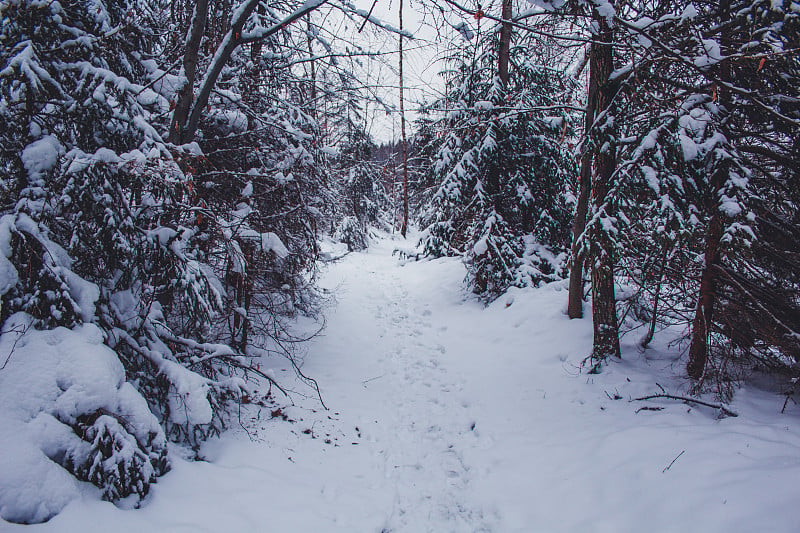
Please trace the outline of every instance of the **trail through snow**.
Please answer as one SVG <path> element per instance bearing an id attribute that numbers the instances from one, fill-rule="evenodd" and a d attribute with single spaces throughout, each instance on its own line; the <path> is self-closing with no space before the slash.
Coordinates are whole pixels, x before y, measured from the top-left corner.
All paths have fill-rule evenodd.
<path id="1" fill-rule="evenodd" d="M 474 472 L 463 456 L 464 449 L 480 446 L 481 441 L 475 429 L 475 418 L 464 392 L 464 379 L 450 369 L 444 357 L 448 352 L 442 338 L 452 326 L 441 312 L 434 313 L 442 294 L 425 285 L 411 283 L 400 268 L 390 268 L 386 261 L 398 263 L 387 254 L 366 256 L 358 269 L 342 281 L 342 302 L 330 325 L 330 330 L 340 336 L 354 325 L 367 337 L 348 349 L 359 359 L 351 362 L 350 368 L 373 367 L 375 375 L 364 378 L 357 404 L 374 406 L 360 415 L 359 429 L 372 445 L 392 499 L 384 530 L 421 531 L 438 530 L 489 531 L 488 512 L 475 502 L 470 490 Z M 341 351 L 347 353 L 350 337 L 345 334 Z M 352 351 L 355 346 L 366 347 L 366 351 Z M 350 412 L 359 412 L 355 402 Z M 354 316 L 364 313 L 360 320 L 353 320 Z"/>
<path id="2" fill-rule="evenodd" d="M 97 500 L 92 488 L 48 524 L 26 527 L 24 531 L 97 532 L 162 531 L 365 532 L 371 533 L 488 532 L 793 531 L 800 522 L 800 429 L 797 406 L 780 415 L 783 397 L 751 388 L 740 390 L 733 405 L 740 417 L 719 419 L 713 410 L 672 402 L 631 403 L 627 400 L 657 391 L 656 381 L 672 392 L 682 393 L 676 350 L 668 347 L 665 333 L 644 355 L 636 351 L 634 338 L 623 338 L 623 358 L 595 377 L 578 371 L 591 343 L 590 320 L 570 321 L 563 314 L 566 298 L 562 283 L 535 290 L 514 290 L 486 308 L 463 295 L 463 266 L 456 258 L 406 263 L 391 255 L 396 242 L 384 238 L 366 253 L 353 253 L 328 266 L 320 282 L 336 297 L 327 312 L 327 330 L 310 343 L 303 371 L 318 380 L 329 411 L 325 411 L 299 381 L 293 395 L 296 405 L 283 407 L 278 414 L 254 407 L 243 413 L 243 428 L 235 428 L 203 450 L 208 462 L 174 461 L 174 470 L 159 481 L 144 509 L 125 511 Z M 290 367 L 274 368 L 282 382 L 292 381 Z M 0 522 L 0 530 L 22 531 L 22 527 Z M 664 410 L 636 412 L 644 405 Z"/>

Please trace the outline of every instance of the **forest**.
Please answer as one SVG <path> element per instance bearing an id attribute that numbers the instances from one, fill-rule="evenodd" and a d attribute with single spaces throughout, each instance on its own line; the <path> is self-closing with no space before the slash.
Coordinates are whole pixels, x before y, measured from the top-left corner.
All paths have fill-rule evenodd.
<path id="1" fill-rule="evenodd" d="M 55 517 L 67 500 L 17 494 L 17 479 L 55 475 L 49 466 L 22 473 L 12 468 L 17 453 L 34 454 L 59 472 L 96 487 L 99 499 L 137 508 L 178 456 L 202 460 L 205 443 L 238 424 L 243 409 L 260 402 L 275 409 L 293 378 L 325 408 L 324 381 L 303 367 L 303 350 L 326 326 L 331 293 L 319 283 L 321 271 L 347 255 L 366 251 L 379 233 L 397 240 L 396 260 L 413 263 L 453 259 L 463 266 L 462 297 L 488 308 L 517 291 L 559 285 L 567 328 L 586 319 L 591 325 L 591 347 L 579 356 L 579 371 L 587 380 L 627 357 L 619 339 L 634 337 L 641 352 L 661 338 L 677 357 L 670 371 L 684 388 L 679 392 L 654 391 L 666 398 L 715 406 L 725 417 L 741 384 L 769 380 L 783 409 L 793 405 L 800 368 L 800 8 L 798 0 L 572 0 L 372 0 L 0 0 L 0 433 L 8 456 L 0 471 L 0 517 L 11 523 L 39 523 Z M 424 93 L 408 64 L 409 53 L 429 60 Z M 266 361 L 284 360 L 292 371 L 278 375 Z M 10 444 L 14 434 L 27 435 L 34 444 Z"/>

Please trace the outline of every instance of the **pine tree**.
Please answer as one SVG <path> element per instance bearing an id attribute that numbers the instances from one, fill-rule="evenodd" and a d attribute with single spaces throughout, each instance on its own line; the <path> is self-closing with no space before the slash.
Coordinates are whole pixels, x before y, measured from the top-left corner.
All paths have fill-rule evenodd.
<path id="1" fill-rule="evenodd" d="M 492 35 L 478 41 L 473 60 L 468 55 L 455 58 L 455 67 L 450 73 L 448 96 L 435 105 L 447 115 L 435 126 L 444 133 L 432 168 L 439 184 L 423 216 L 425 228 L 423 243 L 427 253 L 435 255 L 464 255 L 468 270 L 468 286 L 491 300 L 511 285 L 523 286 L 556 279 L 563 275 L 564 253 L 568 237 L 569 213 L 567 202 L 572 193 L 575 168 L 562 140 L 571 132 L 572 117 L 564 111 L 565 103 L 576 86 L 554 68 L 544 66 L 537 61 L 532 40 L 523 40 L 509 51 L 512 64 L 507 85 L 496 75 L 498 46 Z M 560 110 L 560 116 L 553 114 L 552 109 Z"/>

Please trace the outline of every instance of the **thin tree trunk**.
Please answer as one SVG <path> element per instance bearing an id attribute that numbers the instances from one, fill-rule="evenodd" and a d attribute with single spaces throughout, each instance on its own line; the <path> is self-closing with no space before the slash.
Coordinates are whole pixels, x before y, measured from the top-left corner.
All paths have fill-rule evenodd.
<path id="1" fill-rule="evenodd" d="M 406 133 L 406 126 L 404 104 L 404 87 L 403 64 L 403 37 L 401 33 L 399 40 L 399 60 L 400 94 L 401 135 L 402 143 L 403 175 L 403 222 L 401 228 L 401 235 L 405 238 L 407 233 L 409 213 L 408 182 L 408 164 Z M 399 0 L 399 28 L 402 33 L 403 27 L 403 0 Z"/>
<path id="2" fill-rule="evenodd" d="M 185 84 L 179 92 L 172 118 L 168 140 L 175 144 L 182 144 L 185 125 L 193 102 L 193 92 L 200 47 L 206 24 L 208 9 L 208 0 L 197 0 L 187 36 L 186 47 L 184 54 L 184 68 Z"/>
<path id="3" fill-rule="evenodd" d="M 709 349 L 709 336 L 711 331 L 716 294 L 721 239 L 724 232 L 724 222 L 718 206 L 719 194 L 728 174 L 728 166 L 724 164 L 711 177 L 711 194 L 709 200 L 709 208 L 712 213 L 706 229 L 704 263 L 695 315 L 692 324 L 691 342 L 689 350 L 689 360 L 687 364 L 687 373 L 691 379 L 699 380 L 703 377 L 707 364 Z M 732 49 L 730 29 L 726 27 L 722 32 L 720 38 L 723 54 Z M 732 77 L 730 60 L 723 59 L 720 70 L 720 78 L 725 82 L 729 82 Z M 724 114 L 731 102 L 730 93 L 723 87 L 719 87 L 719 100 Z M 721 20 L 730 20 L 730 0 L 720 0 Z M 724 120 L 721 128 L 724 134 Z"/>
<path id="4" fill-rule="evenodd" d="M 669 248 L 665 243 L 661 259 L 661 263 L 659 269 L 658 279 L 655 290 L 652 312 L 648 331 L 639 343 L 641 348 L 645 349 L 653 340 L 657 323 L 657 315 L 661 289 L 665 275 L 666 267 L 670 257 Z"/>
<path id="5" fill-rule="evenodd" d="M 585 152 L 581 158 L 579 182 L 579 193 L 575 211 L 571 252 L 571 265 L 569 282 L 568 305 L 568 315 L 570 319 L 583 318 L 583 277 L 584 257 L 580 249 L 580 238 L 585 229 L 591 187 L 592 161 L 592 150 L 587 147 Z M 584 127 L 584 142 L 588 144 L 594 117 L 598 87 L 598 82 L 595 76 L 596 72 L 590 70 L 590 75 Z"/>
<path id="6" fill-rule="evenodd" d="M 251 98 L 256 99 L 262 82 L 261 77 L 263 71 L 261 64 L 263 45 L 263 41 L 257 41 L 251 44 L 250 57 L 253 66 L 252 69 L 248 69 L 246 76 L 244 78 L 245 88 L 242 96 L 247 99 Z M 247 116 L 249 131 L 256 129 L 259 121 L 257 117 L 249 113 Z M 260 3 L 256 11 L 257 15 L 262 16 L 266 13 L 266 9 L 263 3 Z"/>
<path id="7" fill-rule="evenodd" d="M 699 380 L 704 376 L 708 354 L 708 343 L 713 317 L 714 304 L 716 299 L 717 271 L 720 241 L 723 234 L 723 225 L 719 214 L 714 214 L 711 219 L 707 228 L 706 233 L 705 262 L 701 277 L 700 290 L 695 314 L 692 324 L 691 342 L 689 352 L 689 360 L 687 366 L 687 373 L 692 379 Z"/>
<path id="8" fill-rule="evenodd" d="M 310 107 L 309 108 L 309 112 L 312 118 L 317 119 L 316 104 L 317 95 L 316 78 L 316 67 L 315 63 L 312 43 L 311 32 L 312 27 L 311 24 L 311 14 L 309 13 L 307 20 L 307 43 L 310 62 L 309 98 Z"/>
<path id="9" fill-rule="evenodd" d="M 595 223 L 590 251 L 594 333 L 592 358 L 596 361 L 603 361 L 609 356 L 620 357 L 620 352 L 614 283 L 614 255 L 613 244 L 601 224 Z M 610 79 L 613 68 L 613 31 L 605 17 L 600 15 L 595 11 L 592 17 L 598 29 L 592 48 L 590 62 L 590 73 L 597 81 L 596 112 L 598 116 L 606 112 L 610 105 L 614 94 L 614 86 Z M 604 130 L 600 131 L 598 140 L 594 143 L 592 193 L 592 212 L 596 214 L 605 209 L 605 216 L 611 216 L 607 197 L 612 185 L 612 179 L 616 166 L 615 150 Z"/>
<path id="10" fill-rule="evenodd" d="M 502 5 L 502 21 L 498 54 L 498 75 L 504 88 L 507 87 L 509 80 L 509 59 L 512 28 L 511 20 L 512 16 L 512 0 L 503 0 Z"/>

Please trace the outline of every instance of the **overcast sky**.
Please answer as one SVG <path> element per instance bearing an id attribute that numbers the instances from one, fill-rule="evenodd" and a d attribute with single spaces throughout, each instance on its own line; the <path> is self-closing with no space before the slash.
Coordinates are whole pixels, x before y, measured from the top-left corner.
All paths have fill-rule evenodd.
<path id="1" fill-rule="evenodd" d="M 425 21 L 423 4 L 418 0 L 404 0 L 404 29 L 414 34 L 415 40 L 404 39 L 404 64 L 406 115 L 408 121 L 412 123 L 416 115 L 415 110 L 423 100 L 433 100 L 444 87 L 438 72 L 444 67 L 439 59 L 448 42 L 453 38 L 452 32 L 442 35 L 432 26 L 430 14 Z M 396 53 L 386 57 L 394 71 L 382 65 L 373 65 L 369 81 L 382 86 L 378 94 L 398 110 L 387 115 L 386 110 L 373 107 L 370 113 L 371 125 L 371 132 L 376 141 L 399 140 L 400 136 L 398 58 Z M 378 0 L 372 15 L 395 27 L 399 27 L 398 0 Z M 384 32 L 383 41 L 379 45 L 383 51 L 398 50 L 398 35 Z M 356 6 L 369 11 L 373 0 L 357 0 Z M 406 130 L 410 134 L 412 127 L 409 123 Z"/>

